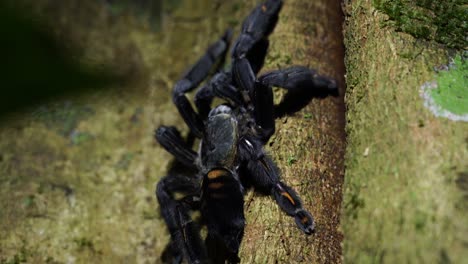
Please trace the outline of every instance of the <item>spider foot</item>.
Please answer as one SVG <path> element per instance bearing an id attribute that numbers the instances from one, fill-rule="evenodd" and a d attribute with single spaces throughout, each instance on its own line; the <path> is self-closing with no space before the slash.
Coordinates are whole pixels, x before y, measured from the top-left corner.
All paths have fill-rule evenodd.
<path id="1" fill-rule="evenodd" d="M 296 212 L 295 219 L 297 225 L 305 234 L 310 235 L 314 232 L 315 228 L 315 224 L 313 218 L 310 213 L 305 210 L 301 209 L 300 209 Z"/>

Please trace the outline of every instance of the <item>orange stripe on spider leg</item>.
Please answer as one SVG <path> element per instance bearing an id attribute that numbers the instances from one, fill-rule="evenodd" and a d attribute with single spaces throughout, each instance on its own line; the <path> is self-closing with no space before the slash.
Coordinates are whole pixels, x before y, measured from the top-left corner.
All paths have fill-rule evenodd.
<path id="1" fill-rule="evenodd" d="M 213 170 L 212 169 L 209 173 L 208 171 L 208 176 L 207 174 L 208 179 L 215 179 L 222 176 L 224 176 L 228 173 L 225 170 L 217 169 Z"/>
<path id="2" fill-rule="evenodd" d="M 267 9 L 266 5 L 262 5 L 262 6 L 261 8 L 264 13 L 265 11 L 266 13 Z"/>
<path id="3" fill-rule="evenodd" d="M 285 197 L 294 205 L 295 205 L 295 203 L 293 199 L 289 193 L 285 192 L 281 192 L 281 195 Z"/>

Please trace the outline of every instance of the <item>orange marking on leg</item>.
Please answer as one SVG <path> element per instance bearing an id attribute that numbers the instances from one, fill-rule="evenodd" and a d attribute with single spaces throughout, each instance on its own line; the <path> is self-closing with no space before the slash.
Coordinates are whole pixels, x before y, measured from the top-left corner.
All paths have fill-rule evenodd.
<path id="1" fill-rule="evenodd" d="M 214 170 L 210 170 L 212 171 L 208 172 L 208 176 L 207 174 L 208 179 L 215 179 L 222 176 L 224 176 L 228 173 L 224 170 L 220 169 L 216 169 Z"/>
<path id="2" fill-rule="evenodd" d="M 215 183 L 210 183 L 208 184 L 208 188 L 214 189 L 218 189 L 222 187 L 223 185 L 224 187 L 224 184 L 220 182 L 213 182 Z"/>
<path id="3" fill-rule="evenodd" d="M 286 192 L 282 192 L 281 195 L 286 197 L 294 206 L 295 204 L 295 203 L 293 199 L 290 194 Z"/>
<path id="4" fill-rule="evenodd" d="M 263 12 L 266 12 L 267 11 L 267 7 L 264 5 L 263 4 L 261 8 Z"/>

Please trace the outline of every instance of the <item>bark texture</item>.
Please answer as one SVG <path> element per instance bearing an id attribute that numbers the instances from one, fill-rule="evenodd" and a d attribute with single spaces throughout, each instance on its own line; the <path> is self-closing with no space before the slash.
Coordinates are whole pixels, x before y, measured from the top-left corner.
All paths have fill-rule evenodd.
<path id="1" fill-rule="evenodd" d="M 344 73 L 341 22 L 342 18 L 339 1 L 297 1 L 286 1 L 280 16 L 279 22 L 271 37 L 271 46 L 267 60 L 266 70 L 289 65 L 306 65 L 338 80 L 340 88 L 340 96 L 336 98 L 314 99 L 305 108 L 291 116 L 276 121 L 277 131 L 269 143 L 269 151 L 281 169 L 284 182 L 291 185 L 302 197 L 305 207 L 310 210 L 316 221 L 316 233 L 309 237 L 305 236 L 296 227 L 293 219 L 282 213 L 270 197 L 263 197 L 253 193 L 249 194 L 246 199 L 247 224 L 246 233 L 242 247 L 241 257 L 245 263 L 341 263 L 341 243 L 343 236 L 339 229 L 342 195 L 342 187 L 344 171 L 344 150 L 345 146 L 344 123 Z M 277 89 L 274 96 L 279 100 L 283 92 Z"/>

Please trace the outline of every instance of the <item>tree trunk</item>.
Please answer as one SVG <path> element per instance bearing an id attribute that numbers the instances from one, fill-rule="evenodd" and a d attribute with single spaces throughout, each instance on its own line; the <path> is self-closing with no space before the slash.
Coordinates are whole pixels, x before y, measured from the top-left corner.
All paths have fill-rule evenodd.
<path id="1" fill-rule="evenodd" d="M 342 197 L 342 187 L 344 172 L 344 151 L 345 145 L 343 96 L 345 91 L 342 34 L 342 15 L 339 1 L 319 1 L 297 0 L 285 2 L 277 27 L 271 36 L 271 46 L 265 70 L 269 70 L 290 65 L 305 65 L 315 69 L 320 73 L 337 79 L 340 87 L 340 96 L 322 99 L 314 98 L 305 108 L 295 114 L 278 119 L 276 123 L 277 131 L 270 141 L 268 150 L 280 168 L 284 182 L 292 186 L 302 198 L 305 206 L 314 216 L 316 223 L 316 233 L 310 236 L 304 235 L 296 226 L 293 219 L 284 214 L 270 197 L 264 197 L 251 192 L 246 198 L 247 225 L 240 258 L 246 263 L 341 263 L 341 244 L 343 236 L 339 228 Z M 279 99 L 284 93 L 277 89 L 274 96 Z"/>

